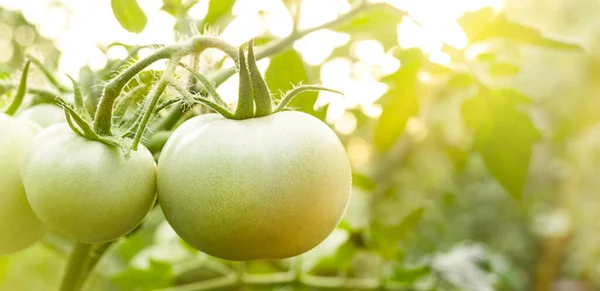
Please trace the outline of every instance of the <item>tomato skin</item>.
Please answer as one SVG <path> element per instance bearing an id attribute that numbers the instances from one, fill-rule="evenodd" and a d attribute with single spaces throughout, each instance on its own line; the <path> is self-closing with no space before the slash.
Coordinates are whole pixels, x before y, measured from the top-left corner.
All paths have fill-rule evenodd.
<path id="1" fill-rule="evenodd" d="M 158 198 L 167 220 L 178 234 L 188 243 L 200 250 L 214 256 L 231 260 L 271 259 L 291 257 L 306 252 L 324 240 L 335 228 L 345 212 L 351 188 L 351 172 L 349 162 L 342 144 L 332 130 L 319 120 L 302 112 L 285 111 L 262 117 L 243 120 L 229 120 L 215 114 L 202 115 L 188 120 L 175 131 L 164 147 L 158 162 Z"/>
<path id="2" fill-rule="evenodd" d="M 29 120 L 39 125 L 44 128 L 57 123 L 65 122 L 65 119 L 63 109 L 55 105 L 49 104 L 39 104 L 26 109 L 19 113 L 18 118 Z"/>
<path id="3" fill-rule="evenodd" d="M 34 136 L 39 129 L 37 125 L 0 113 L 0 256 L 9 254 L 26 248 L 41 239 L 45 232 L 45 227 L 31 209 L 27 200 L 20 174 L 20 168 L 21 160 L 24 155 L 26 150 Z"/>
<path id="4" fill-rule="evenodd" d="M 114 240 L 129 232 L 139 224 L 150 210 L 155 200 L 156 166 L 151 153 L 144 147 L 140 146 L 138 151 L 132 151 L 130 158 L 125 158 L 121 150 L 117 147 L 86 139 L 74 133 L 65 122 L 51 126 L 41 131 L 33 140 L 29 150 L 24 159 L 21 171 L 27 196 L 33 210 L 42 221 L 51 228 L 76 241 L 87 243 L 100 243 Z"/>

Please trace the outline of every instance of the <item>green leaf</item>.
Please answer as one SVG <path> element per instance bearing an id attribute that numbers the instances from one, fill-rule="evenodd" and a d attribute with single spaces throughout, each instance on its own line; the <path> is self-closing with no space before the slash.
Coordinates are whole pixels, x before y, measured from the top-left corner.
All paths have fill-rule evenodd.
<path id="1" fill-rule="evenodd" d="M 462 107 L 462 111 L 465 124 L 474 130 L 474 149 L 480 153 L 484 160 L 486 166 L 490 172 L 507 191 L 515 198 L 520 198 L 527 178 L 529 163 L 533 148 L 533 144 L 541 138 L 540 134 L 529 116 L 517 108 L 518 104 L 530 103 L 529 99 L 518 92 L 510 89 L 490 90 L 482 88 L 477 96 L 466 101 Z"/>
<path id="2" fill-rule="evenodd" d="M 265 74 L 265 79 L 270 90 L 276 96 L 281 92 L 285 92 L 291 89 L 298 84 L 310 84 L 310 82 L 305 65 L 300 55 L 294 49 L 290 49 L 272 58 Z M 302 94 L 292 100 L 288 106 L 313 115 L 317 115 L 324 112 L 320 110 L 315 110 L 314 105 L 318 97 L 318 93 L 310 91 Z"/>
<path id="3" fill-rule="evenodd" d="M 114 16 L 123 28 L 133 33 L 139 33 L 143 31 L 147 23 L 147 18 L 145 14 L 139 6 L 136 0 L 111 0 L 111 4 Z"/>
<path id="4" fill-rule="evenodd" d="M 387 92 L 381 99 L 386 100 L 390 100 L 383 106 L 383 110 L 376 125 L 374 136 L 375 146 L 378 151 L 383 152 L 387 151 L 396 141 L 404 131 L 407 122 L 409 118 L 418 112 L 417 85 L 417 75 L 424 62 L 424 56 L 420 50 L 408 50 L 401 56 L 401 68 L 394 74 L 389 79 L 394 81 L 394 88 Z"/>
<path id="5" fill-rule="evenodd" d="M 535 28 L 524 25 L 509 19 L 505 13 L 496 13 L 490 6 L 476 11 L 466 13 L 456 21 L 463 29 L 471 44 L 472 43 L 498 38 L 508 39 L 529 44 L 557 49 L 568 50 L 574 50 L 583 51 L 582 44 L 560 39 L 557 37 L 546 34 Z"/>
<path id="6" fill-rule="evenodd" d="M 361 40 L 374 39 L 380 42 L 386 50 L 397 45 L 397 27 L 406 13 L 390 5 L 384 5 L 377 8 L 371 9 L 359 16 L 354 18 L 350 21 L 333 29 L 336 31 L 350 34 L 353 40 Z"/>
<path id="7" fill-rule="evenodd" d="M 237 0 L 210 0 L 208 10 L 206 17 L 202 20 L 202 27 L 211 26 L 218 22 L 221 17 L 225 15 L 229 14 L 234 5 Z M 222 26 L 221 30 L 224 28 Z"/>
<path id="8" fill-rule="evenodd" d="M 422 219 L 424 214 L 424 207 L 418 207 L 405 216 L 397 225 L 385 226 L 376 221 L 373 224 L 370 229 L 370 245 L 374 248 L 378 250 L 385 259 L 391 260 L 395 259 L 401 250 L 399 246 L 400 243 L 408 233 L 413 230 Z"/>
<path id="9" fill-rule="evenodd" d="M 354 171 L 353 170 L 352 177 L 352 181 L 353 185 L 359 188 L 367 191 L 371 191 L 375 189 L 377 187 L 377 183 L 370 177 L 364 174 Z"/>
<path id="10" fill-rule="evenodd" d="M 112 281 L 120 290 L 135 291 L 143 291 L 169 287 L 173 281 L 173 274 L 170 264 L 164 262 L 150 261 L 150 265 L 148 269 L 130 268 L 112 277 Z"/>
<path id="11" fill-rule="evenodd" d="M 163 5 L 160 9 L 172 15 L 173 16 L 177 16 L 178 13 L 177 12 L 181 10 L 182 5 L 182 1 L 180 0 L 163 0 Z"/>
<path id="12" fill-rule="evenodd" d="M 519 67 L 513 64 L 507 63 L 493 63 L 490 67 L 490 74 L 496 76 L 503 76 L 514 75 L 518 73 L 520 69 L 519 68 Z"/>

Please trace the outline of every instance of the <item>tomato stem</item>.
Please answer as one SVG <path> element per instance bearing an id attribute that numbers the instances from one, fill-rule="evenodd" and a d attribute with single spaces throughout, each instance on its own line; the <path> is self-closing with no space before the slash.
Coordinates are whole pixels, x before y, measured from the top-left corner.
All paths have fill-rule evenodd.
<path id="1" fill-rule="evenodd" d="M 11 115 L 12 116 L 17 111 L 23 100 L 26 92 L 27 82 L 27 78 L 29 69 L 31 62 L 32 61 L 27 61 L 23 70 L 17 92 L 12 102 L 8 108 L 5 112 L 7 115 Z"/>
<path id="2" fill-rule="evenodd" d="M 217 92 L 216 87 L 204 76 L 195 70 L 191 67 L 184 63 L 180 62 L 179 65 L 184 68 L 189 72 L 202 84 L 210 96 L 212 96 L 216 103 L 223 107 L 228 108 L 227 104 Z"/>
<path id="3" fill-rule="evenodd" d="M 251 78 L 249 74 L 248 69 L 245 58 L 243 46 L 240 46 L 239 51 L 239 79 L 238 98 L 238 102 L 234 117 L 234 119 L 244 119 L 251 118 L 254 114 L 254 105 L 252 87 L 251 82 Z"/>
<path id="4" fill-rule="evenodd" d="M 89 257 L 92 245 L 83 243 L 76 243 L 70 256 L 67 265 L 61 284 L 59 291 L 75 291 L 79 290 L 82 283 L 86 278 L 80 275 L 84 274 L 84 267 Z"/>
<path id="5" fill-rule="evenodd" d="M 116 100 L 116 104 L 115 108 L 113 112 L 113 119 L 122 121 L 126 114 L 127 110 L 139 92 L 148 87 L 146 84 L 140 84 L 124 94 L 124 95 Z"/>
<path id="6" fill-rule="evenodd" d="M 174 55 L 169 61 L 165 70 L 162 75 L 161 79 L 151 91 L 149 95 L 150 97 L 147 108 L 145 110 L 141 120 L 138 126 L 133 142 L 131 146 L 131 150 L 136 151 L 138 147 L 140 141 L 147 127 L 149 121 L 161 96 L 165 90 L 167 85 L 167 81 L 174 72 L 177 66 L 183 55 Z"/>
<path id="7" fill-rule="evenodd" d="M 111 135 L 112 119 L 113 107 L 116 100 L 127 83 L 146 67 L 159 60 L 164 59 L 169 59 L 175 55 L 179 55 L 183 56 L 189 54 L 198 53 L 207 48 L 217 48 L 222 50 L 235 60 L 237 60 L 237 49 L 219 38 L 206 36 L 197 36 L 185 42 L 169 46 L 163 47 L 147 57 L 138 61 L 123 71 L 105 85 L 95 115 L 93 127 L 95 131 L 100 135 Z"/>
<path id="8" fill-rule="evenodd" d="M 265 81 L 261 75 L 259 70 L 257 66 L 256 59 L 253 48 L 253 40 L 250 40 L 248 44 L 248 66 L 250 78 L 252 86 L 252 90 L 254 95 L 254 101 L 256 104 L 256 109 L 255 116 L 259 117 L 264 116 L 271 114 L 272 108 L 272 104 L 271 95 L 269 91 L 268 87 Z"/>
<path id="9" fill-rule="evenodd" d="M 173 87 L 176 90 L 185 98 L 194 102 L 202 103 L 203 104 L 217 112 L 223 116 L 230 119 L 234 119 L 234 114 L 227 109 L 220 106 L 214 102 L 206 98 L 196 95 L 192 94 L 185 88 L 177 82 L 172 80 L 167 80 L 169 86 Z"/>

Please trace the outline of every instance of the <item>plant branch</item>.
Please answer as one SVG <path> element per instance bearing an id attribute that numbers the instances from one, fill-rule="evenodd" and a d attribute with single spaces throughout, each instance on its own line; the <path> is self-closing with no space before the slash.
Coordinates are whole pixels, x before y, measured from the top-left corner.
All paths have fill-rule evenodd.
<path id="1" fill-rule="evenodd" d="M 262 47 L 262 49 L 258 50 L 256 54 L 256 59 L 259 60 L 269 56 L 271 56 L 281 52 L 292 45 L 296 40 L 300 39 L 309 34 L 320 30 L 335 27 L 371 9 L 386 7 L 390 7 L 393 9 L 398 9 L 387 3 L 366 3 L 357 6 L 349 11 L 341 15 L 335 19 L 317 26 L 299 31 L 281 39 L 270 42 Z M 217 86 L 221 84 L 234 74 L 236 71 L 234 67 L 230 67 L 218 71 L 210 78 Z"/>
<path id="2" fill-rule="evenodd" d="M 203 104 L 209 107 L 222 115 L 227 118 L 234 118 L 233 113 L 229 112 L 229 110 L 220 106 L 214 102 L 206 98 L 191 94 L 187 89 L 177 82 L 172 80 L 168 80 L 168 85 L 172 87 L 178 91 L 182 96 L 188 100 L 193 100 Z"/>
<path id="3" fill-rule="evenodd" d="M 178 64 L 186 69 L 189 72 L 200 82 L 207 91 L 209 95 L 213 97 L 213 98 L 217 103 L 218 104 L 226 108 L 227 108 L 227 104 L 217 92 L 215 86 L 204 76 L 186 64 L 182 63 Z"/>
<path id="4" fill-rule="evenodd" d="M 149 95 L 150 95 L 147 108 L 145 110 L 140 123 L 139 124 L 131 146 L 131 150 L 136 151 L 138 147 L 140 141 L 145 131 L 149 121 L 152 115 L 154 114 L 156 106 L 167 85 L 167 80 L 169 80 L 174 72 L 179 62 L 183 55 L 176 55 L 171 58 L 168 63 L 167 67 L 163 73 L 161 79 L 151 91 Z"/>
<path id="5" fill-rule="evenodd" d="M 75 291 L 79 290 L 79 287 L 84 278 L 81 276 L 83 272 L 84 266 L 89 257 L 92 245 L 83 243 L 76 243 L 67 264 L 67 267 L 60 286 L 60 291 Z"/>
<path id="6" fill-rule="evenodd" d="M 224 41 L 215 37 L 201 36 L 197 36 L 187 41 L 173 45 L 164 47 L 158 50 L 149 56 L 135 63 L 123 71 L 104 86 L 103 92 L 97 109 L 95 115 L 94 130 L 100 135 L 111 135 L 112 117 L 112 113 L 115 101 L 127 83 L 136 75 L 148 66 L 157 61 L 163 59 L 169 59 L 176 55 L 184 56 L 188 54 L 197 53 L 207 48 L 220 48 L 237 62 L 237 49 Z"/>

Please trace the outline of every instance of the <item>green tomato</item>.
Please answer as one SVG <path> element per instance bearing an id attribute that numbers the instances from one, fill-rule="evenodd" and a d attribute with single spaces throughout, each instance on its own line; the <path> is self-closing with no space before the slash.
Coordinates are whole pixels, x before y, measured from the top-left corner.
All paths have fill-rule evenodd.
<path id="1" fill-rule="evenodd" d="M 34 122 L 38 124 L 44 128 L 54 124 L 59 123 L 65 122 L 65 116 L 63 110 L 59 107 L 55 105 L 49 104 L 39 104 L 26 109 L 21 112 L 18 116 L 19 118 L 29 120 Z"/>
<path id="2" fill-rule="evenodd" d="M 38 126 L 29 122 L 17 119 L 0 112 L 0 227 L 0 255 L 6 255 L 26 248 L 41 239 L 45 232 L 45 227 L 31 209 L 27 200 L 20 174 L 20 169 L 21 161 L 27 148 L 31 142 L 39 128 Z"/>
<path id="3" fill-rule="evenodd" d="M 295 256 L 309 250 L 319 244 L 335 229 L 346 209 L 351 187 L 351 169 L 343 146 L 332 130 L 319 120 L 305 113 L 288 111 L 263 117 L 240 120 L 226 119 L 216 114 L 201 115 L 187 121 L 177 129 L 166 143 L 158 162 L 158 199 L 168 222 L 185 241 L 201 251 L 220 258 L 232 260 L 277 259 Z"/>
<path id="4" fill-rule="evenodd" d="M 126 158 L 118 147 L 110 146 L 100 142 L 89 140 L 74 133 L 65 122 L 53 125 L 43 130 L 33 139 L 30 148 L 23 161 L 21 172 L 27 196 L 32 209 L 45 224 L 60 233 L 76 241 L 87 243 L 100 243 L 113 240 L 129 232 L 138 225 L 150 210 L 155 200 L 156 178 L 156 165 L 151 153 L 142 146 Z"/>

